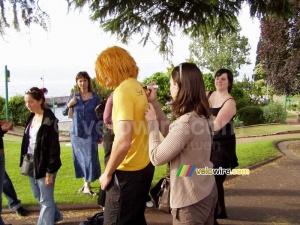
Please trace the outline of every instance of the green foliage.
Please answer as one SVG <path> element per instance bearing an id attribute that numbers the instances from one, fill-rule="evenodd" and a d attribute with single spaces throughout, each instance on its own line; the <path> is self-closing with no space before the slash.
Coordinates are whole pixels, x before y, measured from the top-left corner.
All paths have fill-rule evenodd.
<path id="1" fill-rule="evenodd" d="M 0 96 L 0 120 L 4 120 L 5 118 L 5 98 L 4 98 Z"/>
<path id="2" fill-rule="evenodd" d="M 266 71 L 262 63 L 261 62 L 259 63 L 255 66 L 253 77 L 253 78 L 255 81 L 263 79 L 267 78 L 266 77 Z M 256 59 L 259 60 L 259 59 L 260 58 Z"/>
<path id="3" fill-rule="evenodd" d="M 251 105 L 251 100 L 248 96 L 244 96 L 241 98 L 236 99 L 236 106 L 237 110 L 241 109 L 250 105 Z"/>
<path id="4" fill-rule="evenodd" d="M 20 31 L 20 23 L 22 22 L 26 27 L 30 27 L 32 24 L 36 24 L 46 30 L 48 30 L 49 22 L 49 15 L 44 11 L 43 11 L 39 5 L 39 1 L 37 0 L 23 1 L 25 0 L 18 0 L 10 1 L 0 0 L 0 7 L 1 11 L 0 18 L 0 36 L 5 35 L 5 28 L 8 28 L 12 26 L 15 30 Z M 8 21 L 6 17 L 7 13 L 8 13 L 10 20 Z M 14 18 L 10 18 L 11 15 Z M 9 10 L 12 12 L 7 12 Z M 21 18 L 22 20 L 18 19 Z"/>
<path id="5" fill-rule="evenodd" d="M 291 103 L 293 104 L 289 104 L 287 107 L 288 110 L 296 111 L 300 111 L 300 104 L 298 103 L 299 104 L 295 103 Z"/>
<path id="6" fill-rule="evenodd" d="M 172 68 L 168 68 L 168 72 L 165 73 L 161 72 L 154 73 L 153 75 L 149 77 L 144 79 L 143 83 L 146 85 L 152 82 L 154 82 L 159 86 L 157 94 L 157 98 L 161 105 L 163 110 L 166 115 L 170 113 L 171 112 L 170 107 L 167 103 L 171 101 L 170 90 L 170 75 L 173 68 L 171 67 Z"/>
<path id="7" fill-rule="evenodd" d="M 26 107 L 24 101 L 24 96 L 20 95 L 18 95 L 10 98 L 9 102 L 9 106 L 10 118 L 14 125 L 18 125 L 25 126 L 27 120 L 30 114 L 29 110 Z"/>
<path id="8" fill-rule="evenodd" d="M 97 78 L 93 78 L 92 81 L 92 87 L 93 91 L 97 93 L 100 97 L 101 100 L 103 100 L 107 98 L 113 90 L 110 90 L 106 89 L 99 85 L 98 81 L 95 79 Z"/>
<path id="9" fill-rule="evenodd" d="M 234 123 L 234 127 L 238 127 L 243 126 L 243 121 L 240 120 L 238 116 L 235 116 L 233 121 Z"/>
<path id="10" fill-rule="evenodd" d="M 272 102 L 262 108 L 263 110 L 263 116 L 266 123 L 284 123 L 285 114 L 284 107 L 278 102 Z"/>
<path id="11" fill-rule="evenodd" d="M 239 74 L 238 69 L 244 65 L 250 64 L 250 61 L 248 57 L 250 53 L 250 47 L 248 43 L 248 38 L 240 35 L 241 27 L 236 23 L 232 24 L 236 32 L 234 33 L 225 33 L 221 40 L 212 34 L 216 31 L 211 31 L 208 39 L 202 36 L 198 36 L 192 39 L 192 42 L 189 46 L 190 56 L 200 68 L 206 68 L 212 72 L 216 72 L 219 68 L 225 68 L 230 69 L 236 78 Z"/>
<path id="12" fill-rule="evenodd" d="M 105 31 L 115 35 L 124 43 L 128 43 L 131 38 L 135 35 L 141 35 L 140 43 L 144 45 L 149 41 L 153 43 L 156 37 L 160 37 L 157 45 L 159 52 L 168 55 L 172 55 L 173 51 L 173 44 L 172 39 L 177 31 L 181 32 L 191 37 L 198 37 L 203 36 L 208 38 L 212 34 L 217 37 L 221 38 L 228 34 L 234 35 L 236 31 L 234 24 L 238 21 L 237 17 L 242 8 L 243 3 L 249 3 L 251 16 L 261 17 L 267 14 L 285 15 L 290 13 L 290 7 L 289 0 L 273 1 L 258 0 L 254 1 L 245 0 L 239 1 L 226 0 L 220 1 L 209 1 L 205 0 L 195 1 L 180 1 L 176 0 L 160 1 L 155 0 L 151 1 L 147 0 L 136 1 L 132 0 L 99 0 L 95 1 L 85 0 L 67 0 L 69 8 L 75 7 L 80 10 L 89 6 L 90 18 L 94 21 L 98 21 Z"/>
<path id="13" fill-rule="evenodd" d="M 215 82 L 214 77 L 212 74 L 208 73 L 209 74 L 203 74 L 203 78 L 205 86 L 207 91 L 215 91 L 215 87 L 214 82 Z"/>
<path id="14" fill-rule="evenodd" d="M 255 106 L 247 106 L 242 108 L 237 111 L 237 115 L 240 121 L 243 121 L 243 125 L 248 126 L 248 125 L 261 124 L 264 122 L 263 115 L 263 109 L 262 111 L 261 107 Z"/>

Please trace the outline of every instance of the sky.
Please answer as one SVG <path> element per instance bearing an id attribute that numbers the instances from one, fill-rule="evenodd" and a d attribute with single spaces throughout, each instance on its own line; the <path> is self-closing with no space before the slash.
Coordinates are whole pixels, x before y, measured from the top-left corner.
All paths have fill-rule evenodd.
<path id="1" fill-rule="evenodd" d="M 10 82 L 8 84 L 8 95 L 13 96 L 19 94 L 23 95 L 26 90 L 33 86 L 48 88 L 48 96 L 63 96 L 68 95 L 75 82 L 75 76 L 80 71 L 87 71 L 92 78 L 95 77 L 94 66 L 95 61 L 100 52 L 109 47 L 117 45 L 127 49 L 136 61 L 140 69 L 139 78 L 140 81 L 156 72 L 165 72 L 170 63 L 164 59 L 158 52 L 154 45 L 150 43 L 144 47 L 140 44 L 138 44 L 139 36 L 134 36 L 128 45 L 124 45 L 119 42 L 116 37 L 102 31 L 98 24 L 90 21 L 88 10 L 67 12 L 67 2 L 59 0 L 40 0 L 41 7 L 50 15 L 51 25 L 48 32 L 37 26 L 33 26 L 29 29 L 23 29 L 19 32 L 12 29 L 7 30 L 7 35 L 0 39 L 0 67 L 3 72 L 0 76 L 0 96 L 5 97 L 4 68 L 6 64 L 11 74 Z M 259 23 L 257 19 L 251 19 L 249 15 L 249 9 L 246 9 L 241 12 L 239 18 L 242 29 L 241 34 L 248 38 L 251 49 L 250 58 L 252 65 L 241 68 L 241 74 L 238 79 L 242 79 L 244 75 L 251 77 L 255 61 L 256 53 L 256 48 L 260 33 L 259 28 Z M 174 39 L 174 55 L 171 59 L 171 63 L 175 65 L 185 61 L 189 56 L 188 48 L 189 42 L 189 38 L 182 36 L 179 32 Z"/>

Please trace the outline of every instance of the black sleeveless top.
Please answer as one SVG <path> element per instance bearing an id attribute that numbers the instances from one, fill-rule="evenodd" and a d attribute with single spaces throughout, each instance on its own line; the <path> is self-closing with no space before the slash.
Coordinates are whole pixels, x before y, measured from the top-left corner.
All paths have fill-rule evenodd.
<path id="1" fill-rule="evenodd" d="M 234 130 L 233 116 L 231 120 L 221 129 L 217 131 L 214 131 L 213 139 L 213 143 L 211 155 L 211 160 L 214 165 L 214 168 L 218 168 L 221 167 L 226 168 L 230 168 L 232 169 L 238 166 L 238 160 L 236 154 L 236 140 Z M 228 98 L 228 99 L 224 101 L 221 107 L 215 108 L 211 108 L 212 115 L 216 117 L 221 109 L 228 100 L 234 98 Z M 208 97 L 209 98 L 212 92 L 209 92 Z"/>
<path id="2" fill-rule="evenodd" d="M 233 120 L 235 116 L 235 114 L 228 123 L 221 129 L 217 131 L 214 131 L 214 138 L 219 138 L 226 137 L 230 136 L 235 135 L 234 132 L 234 124 Z M 228 100 L 233 99 L 234 98 L 227 98 L 229 99 L 225 100 L 221 106 L 217 108 L 211 108 L 211 112 L 214 117 L 216 117 L 221 109 Z M 209 99 L 210 95 L 211 97 L 212 92 L 210 91 L 208 95 L 208 99 Z"/>

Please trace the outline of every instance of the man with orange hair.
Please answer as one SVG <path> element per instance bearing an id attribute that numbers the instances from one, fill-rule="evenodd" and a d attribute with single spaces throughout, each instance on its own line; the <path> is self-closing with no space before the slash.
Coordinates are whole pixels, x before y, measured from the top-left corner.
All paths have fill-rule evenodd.
<path id="1" fill-rule="evenodd" d="M 100 53 L 95 64 L 96 77 L 99 83 L 106 88 L 115 88 L 113 98 L 113 109 L 112 118 L 114 126 L 115 137 L 110 157 L 104 172 L 99 179 L 102 190 L 106 190 L 106 198 L 104 216 L 104 224 L 109 225 L 136 224 L 143 225 L 147 224 L 144 214 L 145 210 L 145 205 L 152 180 L 154 172 L 154 168 L 150 161 L 148 153 L 148 140 L 147 123 L 144 117 L 145 111 L 148 106 L 147 96 L 141 84 L 137 80 L 138 72 L 138 68 L 135 61 L 127 51 L 120 47 L 114 46 L 107 49 Z"/>

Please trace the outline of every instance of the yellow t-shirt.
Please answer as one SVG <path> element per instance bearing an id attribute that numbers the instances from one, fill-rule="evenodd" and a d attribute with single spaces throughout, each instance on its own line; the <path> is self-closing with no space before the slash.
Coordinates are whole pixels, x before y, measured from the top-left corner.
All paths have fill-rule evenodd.
<path id="1" fill-rule="evenodd" d="M 130 78 L 122 82 L 115 90 L 113 96 L 113 111 L 112 116 L 113 120 L 113 124 L 117 124 L 118 121 L 133 121 L 133 129 L 132 140 L 130 148 L 126 156 L 122 162 L 116 169 L 126 171 L 135 171 L 140 170 L 144 168 L 148 165 L 150 161 L 148 151 L 148 135 L 147 122 L 145 119 L 145 111 L 147 106 L 148 108 L 148 103 L 145 91 L 143 89 L 141 84 L 136 79 Z M 117 139 L 119 134 L 117 130 L 115 130 L 115 139 Z"/>

